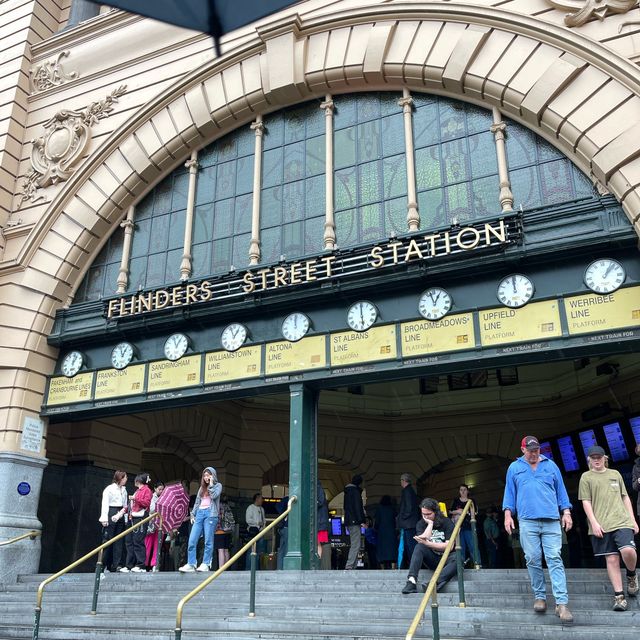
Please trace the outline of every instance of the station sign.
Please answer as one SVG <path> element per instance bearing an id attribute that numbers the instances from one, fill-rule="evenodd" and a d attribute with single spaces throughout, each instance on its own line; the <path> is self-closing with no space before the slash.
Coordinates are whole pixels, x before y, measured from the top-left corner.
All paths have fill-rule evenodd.
<path id="1" fill-rule="evenodd" d="M 94 376 L 94 372 L 81 373 L 70 379 L 64 376 L 55 377 L 51 379 L 49 386 L 47 398 L 47 405 L 51 406 L 85 402 L 92 400 L 92 388 Z"/>
<path id="2" fill-rule="evenodd" d="M 640 290 L 636 287 L 620 289 L 611 294 L 603 295 L 591 294 L 567 297 L 564 301 L 569 333 L 573 335 L 626 328 L 640 325 Z"/>
<path id="3" fill-rule="evenodd" d="M 182 388 L 193 386 L 200 384 L 200 377 L 201 363 L 202 359 L 201 355 L 192 355 L 181 358 L 177 361 L 162 360 L 149 363 L 147 382 L 147 390 L 149 393 Z"/>
<path id="4" fill-rule="evenodd" d="M 121 370 L 112 369 L 100 370 L 96 372 L 96 386 L 94 396 L 96 400 L 102 400 L 115 397 L 124 397 L 130 395 L 135 395 L 141 393 L 144 389 L 146 368 L 145 364 L 130 366 Z"/>
<path id="5" fill-rule="evenodd" d="M 396 325 L 388 325 L 379 327 L 373 327 L 363 332 L 348 331 L 330 334 L 329 338 L 331 347 L 331 366 L 342 367 L 357 364 L 393 359 L 397 358 L 396 333 Z"/>
<path id="6" fill-rule="evenodd" d="M 256 345 L 241 348 L 234 352 L 218 351 L 207 353 L 205 357 L 205 371 L 204 380 L 205 384 L 217 384 L 240 379 L 249 379 L 260 375 L 262 371 L 262 346 Z"/>
<path id="7" fill-rule="evenodd" d="M 413 356 L 447 352 L 475 348 L 475 331 L 472 313 L 464 313 L 446 317 L 441 320 L 434 322 L 427 320 L 403 323 L 400 326 L 403 356 Z"/>
<path id="8" fill-rule="evenodd" d="M 326 367 L 326 342 L 325 335 L 302 338 L 299 342 L 279 341 L 265 344 L 265 375 L 269 376 L 292 372 L 318 369 Z"/>

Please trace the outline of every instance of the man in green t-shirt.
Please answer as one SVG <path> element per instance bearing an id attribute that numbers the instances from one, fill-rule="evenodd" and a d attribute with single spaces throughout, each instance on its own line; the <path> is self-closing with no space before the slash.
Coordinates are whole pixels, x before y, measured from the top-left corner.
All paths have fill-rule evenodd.
<path id="1" fill-rule="evenodd" d="M 619 559 L 621 556 L 626 568 L 627 582 L 627 592 L 629 596 L 636 596 L 638 592 L 638 581 L 636 573 L 637 556 L 634 538 L 639 529 L 633 513 L 633 508 L 620 473 L 615 470 L 606 468 L 608 459 L 602 447 L 595 445 L 588 450 L 589 470 L 582 475 L 579 485 L 579 498 L 582 502 L 589 524 L 589 533 L 595 556 L 605 556 L 608 575 L 614 591 L 613 611 L 626 611 L 627 605 L 622 584 Z"/>

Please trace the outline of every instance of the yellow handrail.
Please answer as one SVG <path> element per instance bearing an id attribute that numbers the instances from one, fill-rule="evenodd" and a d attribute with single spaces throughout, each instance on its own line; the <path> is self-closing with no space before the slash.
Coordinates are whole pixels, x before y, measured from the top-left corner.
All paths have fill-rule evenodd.
<path id="1" fill-rule="evenodd" d="M 134 530 L 153 519 L 158 518 L 160 519 L 159 529 L 162 530 L 162 517 L 160 513 L 154 512 L 134 525 L 99 546 L 75 561 L 66 567 L 42 581 L 38 587 L 35 614 L 34 631 L 32 640 L 38 640 L 40 615 L 42 610 L 42 603 L 44 588 L 49 584 L 70 571 L 94 555 L 99 554 L 98 562 L 100 563 L 102 559 L 102 551 L 117 541 L 123 538 Z M 97 595 L 94 594 L 94 613 L 95 613 Z M 99 577 L 96 571 L 96 577 L 97 585 L 99 585 Z"/>
<path id="2" fill-rule="evenodd" d="M 29 539 L 34 540 L 37 536 L 41 536 L 41 531 L 33 530 L 29 532 L 8 540 L 0 542 L 0 546 L 5 546 L 16 542 L 26 538 L 31 538 Z"/>
<path id="3" fill-rule="evenodd" d="M 472 504 L 472 500 L 468 500 L 454 527 L 454 529 L 431 579 L 417 611 L 406 635 L 405 640 L 412 640 L 423 615 L 429 600 L 433 594 L 434 600 L 434 606 L 437 606 L 437 592 L 435 588 L 438 579 L 445 565 L 458 536 L 462 524 Z"/>
<path id="4" fill-rule="evenodd" d="M 286 510 L 275 519 L 248 542 L 233 556 L 227 562 L 180 600 L 177 607 L 176 618 L 175 639 L 179 640 L 181 636 L 183 611 L 184 606 L 195 596 L 218 577 L 260 539 L 278 524 L 285 519 L 292 509 L 292 505 L 298 500 L 295 495 L 290 497 Z"/>

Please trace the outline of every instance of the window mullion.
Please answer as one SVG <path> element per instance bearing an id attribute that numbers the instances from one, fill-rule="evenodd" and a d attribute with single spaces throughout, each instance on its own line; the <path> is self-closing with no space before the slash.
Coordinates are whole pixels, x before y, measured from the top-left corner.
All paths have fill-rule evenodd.
<path id="1" fill-rule="evenodd" d="M 333 147 L 334 111 L 334 104 L 331 94 L 327 94 L 324 101 L 318 106 L 325 111 L 325 219 L 323 240 L 325 249 L 333 250 L 336 246 L 336 233 L 334 209 L 334 166 Z"/>
<path id="2" fill-rule="evenodd" d="M 418 207 L 416 182 L 415 163 L 415 158 L 412 121 L 413 115 L 413 99 L 410 94 L 409 90 L 405 87 L 403 90 L 403 97 L 397 102 L 403 109 L 405 144 L 405 152 L 407 175 L 407 223 L 409 231 L 417 231 L 420 227 L 420 216 Z"/>
<path id="3" fill-rule="evenodd" d="M 251 238 L 249 252 L 249 264 L 254 265 L 259 263 L 261 259 L 260 230 L 261 183 L 264 126 L 261 115 L 257 115 L 256 120 L 250 125 L 255 134 L 254 163 L 253 190 L 252 213 Z"/>
<path id="4" fill-rule="evenodd" d="M 513 210 L 514 197 L 511 188 L 506 153 L 505 139 L 506 125 L 499 110 L 495 107 L 492 108 L 493 123 L 489 130 L 494 134 L 499 175 L 500 192 L 499 193 L 499 201 L 503 212 Z"/>
<path id="5" fill-rule="evenodd" d="M 133 238 L 134 225 L 135 207 L 131 206 L 127 211 L 126 218 L 119 224 L 124 230 L 123 246 L 122 250 L 121 263 L 117 279 L 117 293 L 122 294 L 126 292 L 129 282 L 129 271 L 130 257 Z"/>
<path id="6" fill-rule="evenodd" d="M 193 228 L 197 174 L 199 166 L 197 159 L 198 155 L 197 151 L 193 151 L 190 158 L 185 164 L 189 172 L 187 202 L 185 224 L 183 255 L 180 268 L 180 277 L 183 281 L 188 279 L 192 274 L 192 254 Z"/>

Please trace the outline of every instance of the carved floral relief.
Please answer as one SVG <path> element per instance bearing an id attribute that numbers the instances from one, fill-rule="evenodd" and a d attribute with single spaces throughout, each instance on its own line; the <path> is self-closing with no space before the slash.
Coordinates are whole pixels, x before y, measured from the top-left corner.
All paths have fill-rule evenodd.
<path id="1" fill-rule="evenodd" d="M 35 66 L 30 70 L 31 84 L 34 92 L 42 91 L 55 86 L 59 86 L 70 80 L 76 79 L 79 75 L 75 72 L 66 73 L 62 64 L 62 59 L 69 56 L 70 51 L 64 51 L 59 54 L 57 58 L 52 60 L 43 62 Z"/>
<path id="2" fill-rule="evenodd" d="M 91 128 L 101 120 L 108 117 L 114 109 L 114 105 L 127 89 L 125 84 L 113 91 L 106 99 L 92 103 L 83 110 L 62 110 L 58 112 L 44 124 L 44 134 L 32 141 L 32 148 L 30 160 L 32 169 L 23 179 L 19 196 L 18 210 L 26 200 L 34 202 L 47 199 L 37 190 L 68 180 L 73 173 L 91 140 Z"/>
<path id="3" fill-rule="evenodd" d="M 609 15 L 625 13 L 637 5 L 637 0 L 547 0 L 549 4 L 558 9 L 570 11 L 564 19 L 565 24 L 570 27 L 574 27 L 581 26 L 594 17 L 602 20 Z"/>

